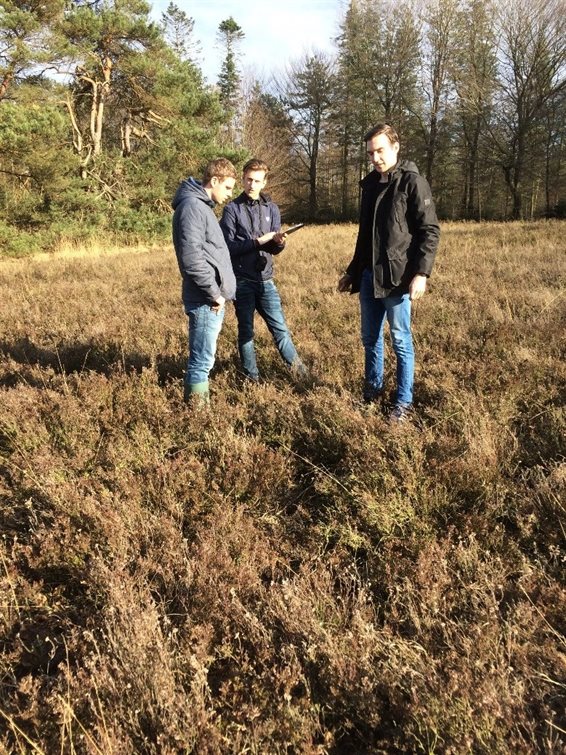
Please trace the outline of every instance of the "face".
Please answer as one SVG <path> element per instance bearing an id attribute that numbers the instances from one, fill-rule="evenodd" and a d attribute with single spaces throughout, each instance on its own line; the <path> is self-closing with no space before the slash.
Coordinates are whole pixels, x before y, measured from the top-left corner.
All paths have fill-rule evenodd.
<path id="1" fill-rule="evenodd" d="M 261 170 L 248 170 L 243 176 L 243 182 L 244 192 L 252 199 L 258 199 L 261 192 L 267 183 L 265 171 Z"/>
<path id="2" fill-rule="evenodd" d="M 228 199 L 232 196 L 235 183 L 235 179 L 231 177 L 220 178 L 215 176 L 213 176 L 210 183 L 211 189 L 211 197 L 213 201 L 219 204 L 223 204 Z"/>
<path id="3" fill-rule="evenodd" d="M 388 172 L 396 165 L 398 157 L 399 146 L 398 142 L 391 143 L 388 137 L 384 132 L 369 139 L 366 144 L 368 156 L 372 164 L 377 171 L 383 174 Z"/>

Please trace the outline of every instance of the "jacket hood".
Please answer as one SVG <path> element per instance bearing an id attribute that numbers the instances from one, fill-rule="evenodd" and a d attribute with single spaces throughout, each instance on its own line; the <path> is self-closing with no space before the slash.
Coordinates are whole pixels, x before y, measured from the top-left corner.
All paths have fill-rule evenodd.
<path id="1" fill-rule="evenodd" d="M 190 197 L 201 200 L 211 207 L 214 207 L 215 203 L 208 195 L 204 189 L 201 182 L 195 179 L 192 176 L 182 181 L 177 190 L 172 201 L 172 206 L 174 210 L 184 200 Z"/>
<path id="2" fill-rule="evenodd" d="M 395 166 L 391 172 L 391 176 L 394 176 L 399 173 L 408 172 L 419 174 L 419 170 L 414 162 L 409 160 L 402 160 Z M 374 182 L 379 182 L 380 178 L 380 174 L 377 170 L 373 169 L 360 181 L 360 186 L 366 187 Z"/>
<path id="3" fill-rule="evenodd" d="M 398 171 L 405 172 L 411 172 L 419 175 L 419 171 L 418 168 L 414 162 L 409 160 L 400 161 L 392 173 L 395 173 Z"/>

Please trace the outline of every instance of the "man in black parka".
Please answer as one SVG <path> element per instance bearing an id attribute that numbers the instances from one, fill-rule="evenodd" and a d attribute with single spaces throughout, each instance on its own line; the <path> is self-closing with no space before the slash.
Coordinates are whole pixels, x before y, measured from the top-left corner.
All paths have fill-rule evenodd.
<path id="1" fill-rule="evenodd" d="M 431 273 L 438 244 L 440 230 L 429 184 L 412 162 L 398 160 L 399 136 L 389 124 L 378 124 L 365 135 L 368 156 L 374 168 L 360 183 L 362 191 L 358 237 L 353 258 L 338 285 L 338 291 L 360 292 L 361 334 L 365 355 L 364 400 L 369 403 L 379 398 L 383 391 L 384 357 L 383 330 L 386 317 L 389 324 L 392 343 L 397 361 L 397 388 L 390 418 L 394 423 L 406 420 L 413 403 L 414 353 L 411 326 L 411 302 L 420 299 L 425 293 L 428 278 Z"/>

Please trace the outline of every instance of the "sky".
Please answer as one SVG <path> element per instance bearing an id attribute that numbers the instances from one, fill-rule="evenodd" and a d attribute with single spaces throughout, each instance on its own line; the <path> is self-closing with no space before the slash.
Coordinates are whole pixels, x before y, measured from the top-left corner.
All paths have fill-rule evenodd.
<path id="1" fill-rule="evenodd" d="M 284 69 L 289 62 L 301 58 L 304 53 L 317 51 L 330 52 L 334 50 L 333 39 L 339 34 L 339 27 L 347 5 L 346 0 L 233 0 L 218 1 L 210 0 L 173 0 L 177 6 L 195 21 L 193 38 L 200 41 L 202 49 L 199 64 L 208 82 L 213 84 L 217 81 L 223 56 L 217 37 L 218 26 L 224 20 L 232 16 L 246 35 L 238 45 L 238 65 L 244 77 L 249 75 L 259 79 L 265 79 L 271 74 Z M 152 0 L 153 15 L 158 21 L 170 0 Z"/>

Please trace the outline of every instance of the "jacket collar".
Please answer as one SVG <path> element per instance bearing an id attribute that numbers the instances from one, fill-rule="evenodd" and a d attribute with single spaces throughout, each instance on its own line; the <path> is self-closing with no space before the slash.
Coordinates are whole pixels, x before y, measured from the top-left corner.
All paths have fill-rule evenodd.
<path id="1" fill-rule="evenodd" d="M 399 161 L 389 173 L 387 183 L 391 183 L 396 178 L 402 174 L 406 169 L 418 173 L 416 166 L 414 163 L 407 161 Z M 381 174 L 373 168 L 365 177 L 361 179 L 359 183 L 362 188 L 366 188 L 375 186 L 381 182 Z"/>
<path id="2" fill-rule="evenodd" d="M 244 192 L 242 192 L 237 199 L 241 203 L 250 205 L 251 206 L 258 204 L 267 205 L 271 200 L 270 196 L 261 192 L 257 200 L 252 199 Z"/>

